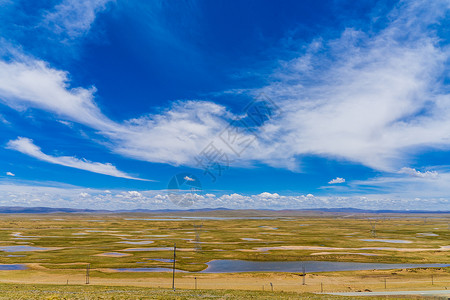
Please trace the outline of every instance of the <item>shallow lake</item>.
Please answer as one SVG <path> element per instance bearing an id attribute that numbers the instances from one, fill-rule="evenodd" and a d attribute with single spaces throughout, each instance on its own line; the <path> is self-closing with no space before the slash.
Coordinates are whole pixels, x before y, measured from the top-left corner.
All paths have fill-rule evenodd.
<path id="1" fill-rule="evenodd" d="M 113 252 L 106 252 L 108 253 L 103 253 L 99 255 L 106 256 L 115 256 L 119 257 L 123 256 L 127 256 L 129 255 L 125 253 Z"/>
<path id="2" fill-rule="evenodd" d="M 285 219 L 289 219 L 291 218 L 281 217 L 205 217 L 192 217 L 188 216 L 176 217 L 163 217 L 156 216 L 152 218 L 124 218 L 124 220 L 136 220 L 157 221 L 179 221 L 200 220 L 253 220 L 266 220 Z"/>
<path id="3" fill-rule="evenodd" d="M 26 266 L 21 264 L 3 264 L 5 265 L 0 265 L 0 270 L 25 270 L 26 268 Z"/>
<path id="4" fill-rule="evenodd" d="M 448 267 L 450 264 L 391 264 L 369 263 L 336 262 L 324 261 L 282 261 L 278 262 L 272 261 L 266 261 L 260 262 L 254 261 L 232 260 L 214 260 L 206 264 L 209 266 L 199 273 L 227 273 L 250 272 L 292 272 L 301 273 L 304 265 L 306 273 L 317 272 L 349 271 L 383 269 L 401 269 L 425 267 Z M 119 268 L 114 270 L 121 272 L 171 272 L 172 268 Z M 176 272 L 187 272 L 177 269 Z"/>
<path id="5" fill-rule="evenodd" d="M 359 239 L 362 241 L 373 242 L 377 242 L 394 243 L 412 243 L 411 241 L 405 240 L 388 239 Z"/>
<path id="6" fill-rule="evenodd" d="M 255 261 L 233 260 L 214 260 L 206 264 L 209 266 L 202 273 L 207 273 L 250 272 L 301 272 L 304 265 L 306 273 L 313 272 L 351 271 L 362 270 L 385 269 L 400 269 L 426 267 L 443 267 L 450 266 L 450 264 L 391 264 L 369 263 L 338 262 L 322 261 L 282 261 L 278 262 L 272 261 Z"/>
<path id="7" fill-rule="evenodd" d="M 26 246 L 0 246 L 0 251 L 9 252 L 17 252 L 36 251 L 44 251 L 49 249 L 47 248 L 40 247 Z"/>
<path id="8" fill-rule="evenodd" d="M 173 259 L 152 259 L 149 258 L 145 260 L 157 261 L 162 262 L 173 263 Z"/>
<path id="9" fill-rule="evenodd" d="M 138 245 L 144 245 L 154 243 L 153 241 L 123 241 L 119 242 L 116 243 L 120 243 L 127 244 Z"/>

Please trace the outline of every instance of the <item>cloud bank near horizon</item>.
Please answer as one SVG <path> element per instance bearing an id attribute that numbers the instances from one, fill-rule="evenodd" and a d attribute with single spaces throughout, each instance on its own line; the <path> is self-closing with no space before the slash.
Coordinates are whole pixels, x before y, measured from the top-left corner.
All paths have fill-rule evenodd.
<path id="1" fill-rule="evenodd" d="M 73 208 L 117 210 L 150 209 L 185 209 L 208 208 L 251 209 L 302 209 L 325 208 L 351 208 L 381 210 L 385 209 L 394 210 L 447 210 L 450 206 L 450 200 L 437 197 L 428 199 L 425 203 L 419 196 L 413 199 L 405 198 L 401 195 L 387 194 L 383 196 L 370 194 L 341 197 L 337 196 L 315 196 L 311 194 L 301 195 L 283 195 L 265 192 L 259 194 L 247 195 L 237 193 L 218 195 L 208 193 L 202 194 L 190 194 L 193 204 L 188 207 L 175 205 L 166 191 L 149 190 L 145 191 L 121 190 L 106 190 L 79 188 L 68 188 L 1 184 L 0 189 L 0 206 L 13 206 L 36 207 L 48 206 L 58 208 Z"/>

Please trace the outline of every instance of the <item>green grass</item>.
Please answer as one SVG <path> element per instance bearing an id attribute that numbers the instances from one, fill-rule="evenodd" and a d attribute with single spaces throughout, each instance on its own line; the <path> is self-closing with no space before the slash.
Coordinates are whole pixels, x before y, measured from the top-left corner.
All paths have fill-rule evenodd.
<path id="1" fill-rule="evenodd" d="M 365 297 L 346 297 L 305 293 L 300 294 L 284 292 L 224 290 L 178 290 L 174 291 L 170 289 L 157 289 L 130 287 L 119 287 L 68 285 L 28 285 L 6 284 L 0 284 L 0 299 L 16 299 L 14 300 L 28 299 L 113 299 L 117 300 L 122 299 L 172 299 L 176 300 L 191 299 L 275 299 L 283 300 L 286 299 L 309 299 L 313 300 L 318 299 L 368 299 Z M 371 297 L 370 299 L 387 299 L 381 298 Z"/>

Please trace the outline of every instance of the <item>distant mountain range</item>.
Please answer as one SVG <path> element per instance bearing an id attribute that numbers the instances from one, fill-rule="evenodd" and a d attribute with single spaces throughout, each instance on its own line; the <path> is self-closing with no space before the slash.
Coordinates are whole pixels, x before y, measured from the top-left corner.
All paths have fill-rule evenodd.
<path id="1" fill-rule="evenodd" d="M 166 209 L 158 210 L 139 209 L 131 210 L 96 210 L 86 209 L 64 208 L 38 207 L 22 207 L 4 206 L 0 208 L 0 213 L 7 214 L 35 214 L 58 213 L 112 213 L 149 213 L 168 214 L 172 213 L 176 214 L 189 213 L 187 214 L 199 213 L 218 212 L 227 214 L 227 215 L 235 213 L 254 215 L 295 215 L 312 213 L 351 214 L 388 214 L 392 213 L 411 214 L 446 214 L 450 213 L 450 210 L 444 211 L 411 210 L 372 210 L 352 208 L 328 208 L 306 209 L 285 209 L 281 210 L 261 209 L 242 209 L 236 210 L 224 208 L 212 208 L 177 210 Z"/>

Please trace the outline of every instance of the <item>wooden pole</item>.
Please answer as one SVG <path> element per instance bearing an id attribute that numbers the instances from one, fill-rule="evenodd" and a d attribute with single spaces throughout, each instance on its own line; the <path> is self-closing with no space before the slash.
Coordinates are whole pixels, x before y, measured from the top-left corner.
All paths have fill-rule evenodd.
<path id="1" fill-rule="evenodd" d="M 88 264 L 86 268 L 86 282 L 84 283 L 89 284 L 89 278 L 90 264 Z"/>
<path id="2" fill-rule="evenodd" d="M 175 271 L 176 255 L 176 242 L 174 245 L 174 249 L 173 264 L 173 276 L 172 285 L 172 289 L 175 290 Z"/>
<path id="3" fill-rule="evenodd" d="M 303 281 L 302 285 L 305 285 L 306 274 L 305 271 L 305 267 L 306 266 L 302 265 L 303 277 Z"/>

